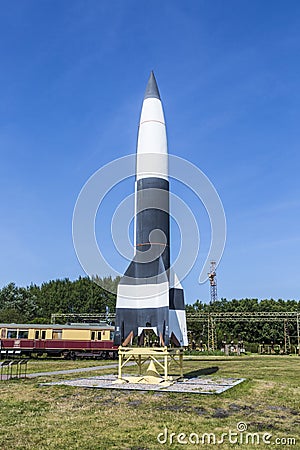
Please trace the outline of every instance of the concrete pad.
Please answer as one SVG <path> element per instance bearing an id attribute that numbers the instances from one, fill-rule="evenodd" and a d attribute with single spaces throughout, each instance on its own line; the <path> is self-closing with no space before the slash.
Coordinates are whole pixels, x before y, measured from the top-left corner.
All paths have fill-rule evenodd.
<path id="1" fill-rule="evenodd" d="M 40 385 L 63 385 L 87 388 L 110 389 L 124 390 L 147 391 L 154 391 L 180 393 L 205 394 L 219 394 L 245 381 L 245 379 L 227 378 L 216 378 L 204 376 L 187 379 L 183 379 L 182 381 L 178 381 L 168 386 L 157 384 L 124 383 L 120 384 L 116 383 L 117 377 L 116 375 L 103 375 L 93 377 L 68 380 L 62 380 L 57 382 L 43 383 Z"/>

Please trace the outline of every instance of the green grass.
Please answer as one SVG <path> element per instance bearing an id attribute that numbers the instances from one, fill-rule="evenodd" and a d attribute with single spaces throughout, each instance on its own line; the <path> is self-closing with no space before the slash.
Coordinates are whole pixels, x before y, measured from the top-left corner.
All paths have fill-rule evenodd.
<path id="1" fill-rule="evenodd" d="M 214 448 L 234 449 L 300 448 L 300 387 L 300 358 L 284 356 L 262 356 L 260 357 L 207 357 L 203 358 L 187 357 L 184 366 L 185 373 L 215 367 L 214 377 L 226 377 L 247 378 L 246 382 L 220 395 L 202 395 L 130 392 L 75 388 L 64 386 L 40 386 L 38 382 L 64 378 L 74 378 L 74 374 L 68 376 L 44 377 L 40 379 L 7 381 L 0 384 L 0 448 L 4 450 L 17 449 L 80 450 L 138 450 Z M 230 430 L 235 431 L 238 422 L 246 422 L 249 432 L 262 434 L 266 432 L 272 434 L 271 443 L 277 438 L 296 437 L 297 444 L 292 446 L 284 445 L 250 444 L 234 445 L 227 442 L 217 445 L 182 445 L 177 443 L 161 445 L 157 442 L 157 435 L 167 427 L 170 433 L 197 433 L 200 437 L 204 433 L 216 433 L 217 438 Z M 30 361 L 28 367 L 34 372 L 99 365 L 97 361 Z M 115 373 L 117 369 L 110 369 L 103 372 L 90 372 L 82 376 L 93 376 L 99 373 Z"/>
<path id="2" fill-rule="evenodd" d="M 77 360 L 73 361 L 60 359 L 38 359 L 36 360 L 30 360 L 28 363 L 28 373 L 36 373 L 52 371 L 63 370 L 75 369 L 88 367 L 92 367 L 106 365 L 117 363 L 117 361 L 107 360 Z"/>

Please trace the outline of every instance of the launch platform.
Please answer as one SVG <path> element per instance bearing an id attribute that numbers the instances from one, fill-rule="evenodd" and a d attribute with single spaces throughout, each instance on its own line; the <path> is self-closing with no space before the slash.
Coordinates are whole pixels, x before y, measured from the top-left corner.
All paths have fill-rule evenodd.
<path id="1" fill-rule="evenodd" d="M 118 379 L 119 383 L 125 382 L 141 383 L 145 382 L 154 384 L 158 384 L 161 382 L 174 382 L 172 381 L 183 379 L 183 358 L 184 348 L 152 347 L 124 347 L 120 346 L 119 349 Z M 128 363 L 132 364 L 133 361 L 138 367 L 138 377 L 124 377 L 123 372 L 124 367 L 128 367 Z M 171 375 L 171 363 L 179 372 L 175 375 Z M 145 375 L 143 375 L 143 369 L 148 362 L 149 364 Z"/>

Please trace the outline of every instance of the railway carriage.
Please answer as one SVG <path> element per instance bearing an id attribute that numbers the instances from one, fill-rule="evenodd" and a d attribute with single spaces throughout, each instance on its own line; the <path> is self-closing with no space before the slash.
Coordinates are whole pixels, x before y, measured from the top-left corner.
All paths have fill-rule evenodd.
<path id="1" fill-rule="evenodd" d="M 80 324 L 70 324 L 64 325 L 54 324 L 0 324 L 0 334 L 1 356 L 16 355 L 25 355 L 29 356 L 34 355 L 40 356 L 44 354 L 48 356 L 63 356 L 66 358 L 87 357 L 102 358 L 115 358 L 117 355 L 118 347 L 113 345 L 113 339 L 114 327 L 104 323 Z"/>

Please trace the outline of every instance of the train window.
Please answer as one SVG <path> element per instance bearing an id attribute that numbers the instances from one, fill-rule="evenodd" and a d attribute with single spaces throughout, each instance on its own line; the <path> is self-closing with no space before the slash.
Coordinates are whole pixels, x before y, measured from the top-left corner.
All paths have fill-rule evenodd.
<path id="1" fill-rule="evenodd" d="M 5 339 L 6 337 L 6 329 L 2 328 L 4 329 L 1 329 L 1 339 Z"/>
<path id="2" fill-rule="evenodd" d="M 110 331 L 110 340 L 113 340 L 114 338 L 114 332 L 112 331 Z"/>
<path id="3" fill-rule="evenodd" d="M 92 331 L 91 334 L 91 340 L 95 340 L 95 331 Z"/>
<path id="4" fill-rule="evenodd" d="M 45 339 L 46 337 L 46 330 L 42 330 L 41 333 L 41 339 Z"/>
<path id="5" fill-rule="evenodd" d="M 10 339 L 16 339 L 17 337 L 17 330 L 15 329 L 8 329 L 7 332 L 7 338 Z"/>
<path id="6" fill-rule="evenodd" d="M 101 330 L 99 333 L 98 331 L 98 335 L 97 339 L 100 340 L 101 340 Z"/>
<path id="7" fill-rule="evenodd" d="M 28 339 L 28 330 L 19 330 L 19 333 L 18 338 L 21 339 Z"/>
<path id="8" fill-rule="evenodd" d="M 36 330 L 35 333 L 35 339 L 39 339 L 39 330 Z"/>
<path id="9" fill-rule="evenodd" d="M 62 339 L 62 330 L 53 330 L 53 339 Z"/>

